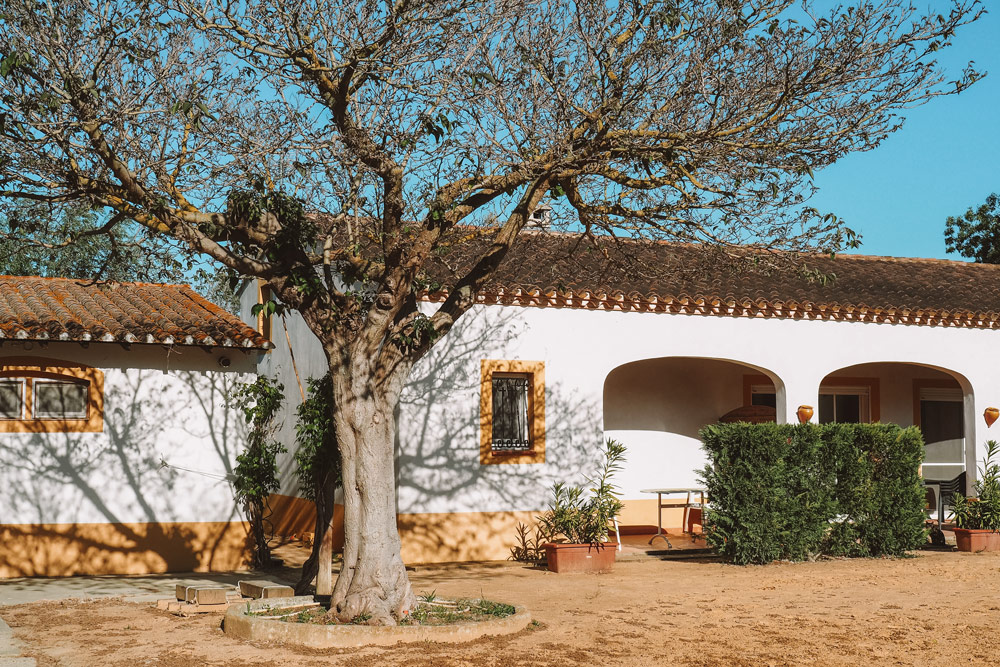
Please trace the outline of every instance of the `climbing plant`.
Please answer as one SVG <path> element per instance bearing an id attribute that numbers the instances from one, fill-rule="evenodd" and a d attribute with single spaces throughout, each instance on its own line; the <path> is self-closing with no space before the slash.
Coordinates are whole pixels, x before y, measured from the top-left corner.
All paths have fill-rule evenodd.
<path id="1" fill-rule="evenodd" d="M 334 424 L 331 377 L 328 373 L 320 379 L 308 378 L 308 392 L 306 400 L 298 406 L 297 412 L 295 457 L 302 496 L 314 502 L 316 507 L 316 523 L 312 554 L 303 566 L 302 574 L 296 588 L 297 594 L 304 594 L 317 574 L 322 550 L 332 551 L 332 535 L 327 535 L 334 510 L 334 496 L 336 489 L 341 483 L 341 468 Z"/>
<path id="2" fill-rule="evenodd" d="M 254 382 L 238 385 L 233 394 L 235 405 L 241 409 L 249 426 L 246 447 L 237 457 L 233 485 L 237 501 L 244 511 L 250 524 L 254 545 L 252 564 L 255 568 L 267 567 L 271 559 L 267 526 L 270 513 L 268 496 L 279 488 L 277 455 L 287 450 L 273 438 L 276 427 L 275 417 L 283 401 L 283 385 L 261 375 Z"/>

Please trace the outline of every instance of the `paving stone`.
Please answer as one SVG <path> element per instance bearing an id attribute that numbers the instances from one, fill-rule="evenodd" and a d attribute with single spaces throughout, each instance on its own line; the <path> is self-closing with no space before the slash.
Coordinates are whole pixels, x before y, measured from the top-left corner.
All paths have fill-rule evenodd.
<path id="1" fill-rule="evenodd" d="M 288 586 L 265 580 L 254 580 L 250 581 L 240 581 L 239 586 L 240 592 L 243 596 L 255 599 L 286 598 L 295 596 L 292 588 Z"/>
<path id="2" fill-rule="evenodd" d="M 25 657 L 0 657 L 0 667 L 38 667 L 35 658 Z"/>

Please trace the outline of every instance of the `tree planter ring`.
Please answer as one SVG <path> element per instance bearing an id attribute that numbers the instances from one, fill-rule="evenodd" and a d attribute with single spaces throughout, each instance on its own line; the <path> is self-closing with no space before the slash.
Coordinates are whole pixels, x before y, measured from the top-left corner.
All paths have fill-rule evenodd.
<path id="1" fill-rule="evenodd" d="M 958 550 L 966 552 L 1000 551 L 1000 532 L 989 530 L 969 529 L 955 528 L 954 530 Z"/>
<path id="2" fill-rule="evenodd" d="M 252 612 L 279 611 L 283 608 L 294 608 L 314 602 L 313 596 L 257 600 L 246 604 L 235 604 L 229 607 L 224 619 L 223 632 L 229 636 L 243 640 L 276 642 L 313 648 L 351 648 L 369 645 L 392 646 L 401 643 L 432 641 L 436 642 L 455 643 L 470 641 L 483 637 L 510 634 L 522 631 L 531 621 L 531 616 L 524 607 L 515 606 L 515 614 L 506 617 L 436 626 L 428 625 L 375 626 L 359 625 L 324 625 L 290 622 L 253 616 Z"/>
<path id="3" fill-rule="evenodd" d="M 559 573 L 602 573 L 611 571 L 615 562 L 617 550 L 617 544 L 613 542 L 602 543 L 545 543 L 548 570 Z"/>

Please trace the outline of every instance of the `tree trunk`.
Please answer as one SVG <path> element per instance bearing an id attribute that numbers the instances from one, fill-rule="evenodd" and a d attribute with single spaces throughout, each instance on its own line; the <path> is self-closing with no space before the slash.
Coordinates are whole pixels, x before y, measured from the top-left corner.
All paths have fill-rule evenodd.
<path id="1" fill-rule="evenodd" d="M 316 520 L 314 538 L 311 555 L 303 565 L 301 576 L 294 590 L 298 596 L 307 594 L 314 578 L 316 579 L 316 596 L 328 596 L 332 595 L 332 564 L 334 531 L 333 527 L 335 492 L 337 484 L 336 470 L 331 466 L 324 471 L 324 480 L 317 486 L 315 499 L 316 513 Z"/>
<path id="2" fill-rule="evenodd" d="M 394 409 L 399 397 L 401 382 L 382 380 L 368 368 L 333 368 L 334 420 L 341 456 L 344 495 L 345 523 L 344 561 L 330 601 L 342 620 L 351 620 L 363 615 L 373 624 L 394 624 L 414 607 L 415 600 L 401 556 L 401 544 L 396 522 L 394 459 L 395 428 Z"/>

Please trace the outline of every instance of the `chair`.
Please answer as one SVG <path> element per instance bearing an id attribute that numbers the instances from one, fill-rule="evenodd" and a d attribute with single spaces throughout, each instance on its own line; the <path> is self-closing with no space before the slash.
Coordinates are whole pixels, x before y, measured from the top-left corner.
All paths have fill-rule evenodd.
<path id="1" fill-rule="evenodd" d="M 937 491 L 936 503 L 938 527 L 940 529 L 944 522 L 944 515 L 945 507 L 953 507 L 953 496 L 957 493 L 965 494 L 966 488 L 966 472 L 963 472 L 951 480 L 939 480 L 925 479 L 924 484 L 930 489 L 930 487 L 936 487 Z"/>

